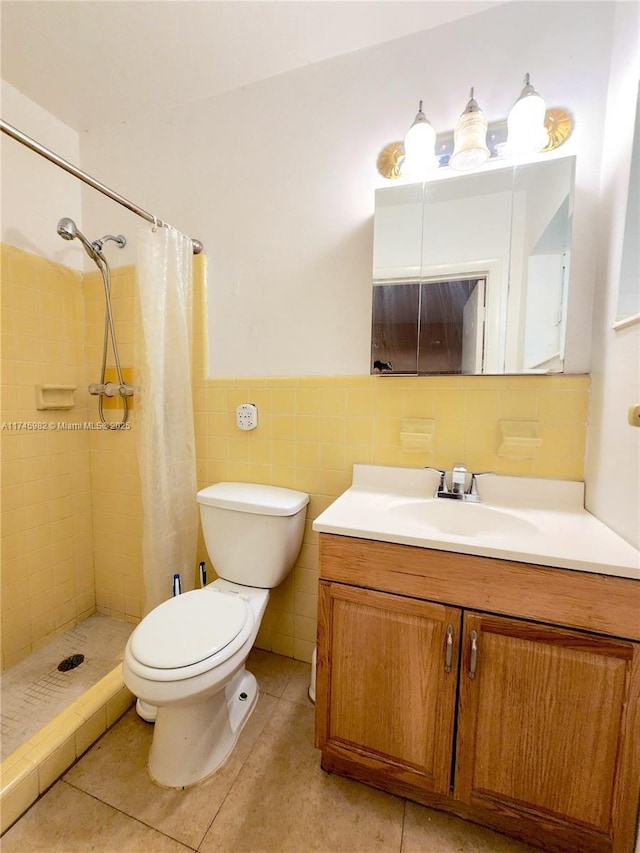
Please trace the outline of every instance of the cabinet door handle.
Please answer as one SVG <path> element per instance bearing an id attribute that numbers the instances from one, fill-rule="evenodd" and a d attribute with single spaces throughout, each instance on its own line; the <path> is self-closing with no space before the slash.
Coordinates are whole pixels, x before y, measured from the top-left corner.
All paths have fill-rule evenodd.
<path id="1" fill-rule="evenodd" d="M 470 658 L 468 674 L 470 679 L 474 679 L 477 666 L 477 632 L 473 629 L 470 634 L 471 644 Z"/>
<path id="2" fill-rule="evenodd" d="M 449 673 L 451 670 L 453 651 L 453 626 L 448 624 L 446 631 L 445 663 L 445 672 Z"/>

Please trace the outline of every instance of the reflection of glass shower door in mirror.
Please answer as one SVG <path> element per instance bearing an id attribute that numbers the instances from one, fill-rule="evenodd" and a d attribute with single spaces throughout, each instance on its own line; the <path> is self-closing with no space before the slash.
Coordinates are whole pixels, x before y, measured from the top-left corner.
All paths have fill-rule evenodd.
<path id="1" fill-rule="evenodd" d="M 418 371 L 418 373 L 440 374 L 483 373 L 484 336 L 485 279 L 473 279 L 452 281 L 426 282 L 421 283 Z"/>

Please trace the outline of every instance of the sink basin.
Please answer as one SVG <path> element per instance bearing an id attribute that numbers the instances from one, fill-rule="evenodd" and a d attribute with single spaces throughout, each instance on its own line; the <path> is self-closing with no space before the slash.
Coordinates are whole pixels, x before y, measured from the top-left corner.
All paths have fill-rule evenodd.
<path id="1" fill-rule="evenodd" d="M 539 532 L 534 524 L 507 511 L 486 506 L 480 503 L 473 503 L 453 500 L 439 499 L 440 500 L 409 501 L 394 505 L 387 512 L 399 520 L 403 519 L 424 528 L 430 529 L 437 533 L 457 536 L 478 538 L 487 537 L 504 537 L 514 535 L 529 535 Z"/>

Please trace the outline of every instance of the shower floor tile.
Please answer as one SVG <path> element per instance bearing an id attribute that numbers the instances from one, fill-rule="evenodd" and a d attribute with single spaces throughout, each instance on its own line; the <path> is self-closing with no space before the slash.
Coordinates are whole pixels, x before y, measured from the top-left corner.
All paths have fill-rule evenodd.
<path id="1" fill-rule="evenodd" d="M 3 673 L 1 680 L 1 755 L 2 761 L 116 666 L 122 659 L 127 640 L 134 626 L 126 622 L 98 614 L 94 614 Z M 59 672 L 58 666 L 64 659 L 77 654 L 84 655 L 84 661 L 75 668 Z"/>

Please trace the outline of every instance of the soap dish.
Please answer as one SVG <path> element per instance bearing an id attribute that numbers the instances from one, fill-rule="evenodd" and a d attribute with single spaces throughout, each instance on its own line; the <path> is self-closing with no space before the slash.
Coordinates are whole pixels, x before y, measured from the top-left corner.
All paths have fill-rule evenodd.
<path id="1" fill-rule="evenodd" d="M 498 426 L 498 447 L 497 456 L 524 459 L 536 459 L 543 442 L 538 433 L 539 424 L 535 421 L 499 421 Z"/>
<path id="2" fill-rule="evenodd" d="M 47 384 L 47 385 L 35 385 L 36 399 L 36 406 L 37 410 L 67 410 L 73 408 L 75 404 L 74 393 L 77 387 L 73 385 L 57 385 Z"/>
<path id="3" fill-rule="evenodd" d="M 401 423 L 400 442 L 401 449 L 406 450 L 425 452 L 431 451 L 433 447 L 433 440 L 435 432 L 435 422 L 433 419 L 411 418 L 404 418 Z"/>

